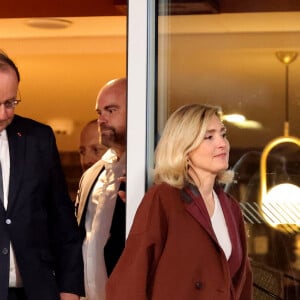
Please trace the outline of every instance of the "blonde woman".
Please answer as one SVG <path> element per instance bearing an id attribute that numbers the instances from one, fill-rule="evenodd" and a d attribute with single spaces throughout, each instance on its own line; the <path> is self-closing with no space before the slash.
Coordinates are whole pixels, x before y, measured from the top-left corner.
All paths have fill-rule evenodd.
<path id="1" fill-rule="evenodd" d="M 195 104 L 184 106 L 176 110 L 168 120 L 156 150 L 156 157 L 154 175 L 154 185 L 146 194 L 139 207 L 123 253 L 108 282 L 107 300 L 141 300 L 145 299 L 158 300 L 175 299 L 190 300 L 194 299 L 213 300 L 252 300 L 252 275 L 247 257 L 246 240 L 243 219 L 238 203 L 223 191 L 220 183 L 226 183 L 233 179 L 232 172 L 228 171 L 229 143 L 226 137 L 226 129 L 221 120 L 219 109 L 215 107 Z"/>

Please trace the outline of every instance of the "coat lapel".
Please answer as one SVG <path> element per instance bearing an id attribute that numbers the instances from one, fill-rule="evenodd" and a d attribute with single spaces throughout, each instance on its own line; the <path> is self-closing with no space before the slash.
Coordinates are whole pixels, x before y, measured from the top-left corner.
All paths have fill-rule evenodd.
<path id="1" fill-rule="evenodd" d="M 231 256 L 229 259 L 229 265 L 231 274 L 234 275 L 237 271 L 240 265 L 241 260 L 242 256 L 242 252 L 241 245 L 239 239 L 239 234 L 238 225 L 236 222 L 237 217 L 232 209 L 231 204 L 232 199 L 229 199 L 224 192 L 219 186 L 215 186 L 215 190 L 219 198 L 228 230 L 230 239 L 232 244 L 232 251 Z M 205 205 L 197 188 L 191 185 L 189 185 L 182 190 L 182 198 L 185 203 L 186 209 L 200 225 L 204 228 L 215 243 L 219 247 L 220 247 L 215 234 L 207 211 Z"/>
<path id="2" fill-rule="evenodd" d="M 76 206 L 78 207 L 77 212 L 77 219 L 79 225 L 83 216 L 86 204 L 88 200 L 89 195 L 94 184 L 97 179 L 99 174 L 103 168 L 105 163 L 101 160 L 100 160 L 96 163 L 84 173 L 80 181 L 79 188 L 79 189 L 77 193 Z"/>
<path id="3" fill-rule="evenodd" d="M 217 240 L 214 232 L 212 226 L 207 210 L 203 201 L 201 195 L 196 187 L 190 184 L 188 186 L 184 188 L 181 192 L 181 196 L 185 204 L 186 209 L 193 218 L 197 221 L 217 244 Z"/>
<path id="4" fill-rule="evenodd" d="M 20 185 L 24 170 L 25 155 L 26 149 L 26 134 L 21 130 L 21 126 L 17 120 L 17 116 L 16 115 L 13 121 L 7 128 L 7 132 L 9 148 L 10 158 L 10 169 L 8 197 L 8 203 L 7 212 L 9 213 L 13 207 L 17 197 L 16 198 Z"/>
<path id="5" fill-rule="evenodd" d="M 224 198 L 227 197 L 224 192 L 222 192 L 218 194 L 222 208 L 229 234 L 232 245 L 232 251 L 231 255 L 229 259 L 230 263 L 230 267 L 231 273 L 232 274 L 234 275 L 237 271 L 241 263 L 243 252 L 242 254 L 242 249 L 240 239 L 239 228 L 237 222 L 236 224 L 237 217 L 234 213 L 234 212 L 231 206 L 231 200 Z M 232 201 L 234 201 L 233 198 Z"/>
<path id="6" fill-rule="evenodd" d="M 224 193 L 218 193 L 218 195 L 223 212 L 226 223 L 228 230 L 233 249 L 236 249 L 236 246 L 239 244 L 238 239 L 239 236 L 237 224 L 236 225 L 235 219 L 236 219 L 230 206 L 230 201 L 226 201 Z"/>

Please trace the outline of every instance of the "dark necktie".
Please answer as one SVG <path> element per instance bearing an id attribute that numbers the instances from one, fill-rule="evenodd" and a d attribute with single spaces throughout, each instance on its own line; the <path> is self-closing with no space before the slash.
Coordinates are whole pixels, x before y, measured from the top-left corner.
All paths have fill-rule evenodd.
<path id="1" fill-rule="evenodd" d="M 4 203 L 4 199 L 3 186 L 3 180 L 2 171 L 1 162 L 0 165 L 0 196 L 2 203 Z"/>

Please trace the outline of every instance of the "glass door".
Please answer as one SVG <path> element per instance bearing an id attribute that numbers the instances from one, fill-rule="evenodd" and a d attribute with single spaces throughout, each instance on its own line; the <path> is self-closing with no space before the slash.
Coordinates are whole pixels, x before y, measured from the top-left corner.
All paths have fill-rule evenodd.
<path id="1" fill-rule="evenodd" d="M 129 2 L 128 61 L 129 95 L 128 135 L 128 191 L 129 212 L 127 225 L 129 229 L 136 209 L 145 191 L 151 183 L 151 169 L 153 165 L 153 150 L 168 117 L 179 106 L 190 103 L 201 103 L 217 105 L 222 108 L 231 146 L 230 167 L 235 170 L 236 176 L 234 183 L 223 188 L 234 196 L 239 203 L 243 212 L 248 235 L 248 246 L 256 281 L 255 299 L 268 299 L 272 293 L 283 299 L 297 299 L 300 294 L 300 199 L 299 194 L 300 178 L 299 174 L 300 154 L 299 147 L 296 143 L 285 142 L 270 151 L 266 164 L 267 192 L 280 183 L 294 184 L 296 191 L 295 197 L 291 190 L 285 192 L 272 203 L 263 202 L 261 175 L 262 154 L 271 141 L 286 135 L 296 137 L 300 135 L 300 124 L 297 120 L 300 113 L 300 89 L 297 83 L 300 73 L 300 58 L 287 65 L 277 57 L 292 52 L 300 53 L 300 12 L 282 12 L 279 7 L 276 12 L 222 12 L 222 8 L 214 5 L 215 1 L 157 1 L 133 0 Z M 284 129 L 289 125 L 288 133 Z M 231 119 L 235 116 L 241 119 Z"/>

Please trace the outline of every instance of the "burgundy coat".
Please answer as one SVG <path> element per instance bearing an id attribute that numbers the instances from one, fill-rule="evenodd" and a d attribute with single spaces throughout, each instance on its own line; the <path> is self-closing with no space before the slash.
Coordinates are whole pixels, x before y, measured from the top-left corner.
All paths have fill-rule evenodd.
<path id="1" fill-rule="evenodd" d="M 165 184 L 154 185 L 148 192 L 147 192 L 138 209 L 123 253 L 107 284 L 107 300 L 142 300 L 146 299 L 157 300 L 175 299 L 190 300 L 196 299 L 205 300 L 252 300 L 252 276 L 247 255 L 245 233 L 243 219 L 238 203 L 223 192 L 220 187 L 215 190 L 220 200 L 232 244 L 232 254 L 228 262 L 213 232 L 209 217 L 199 193 L 198 197 L 183 197 L 183 191 Z"/>

